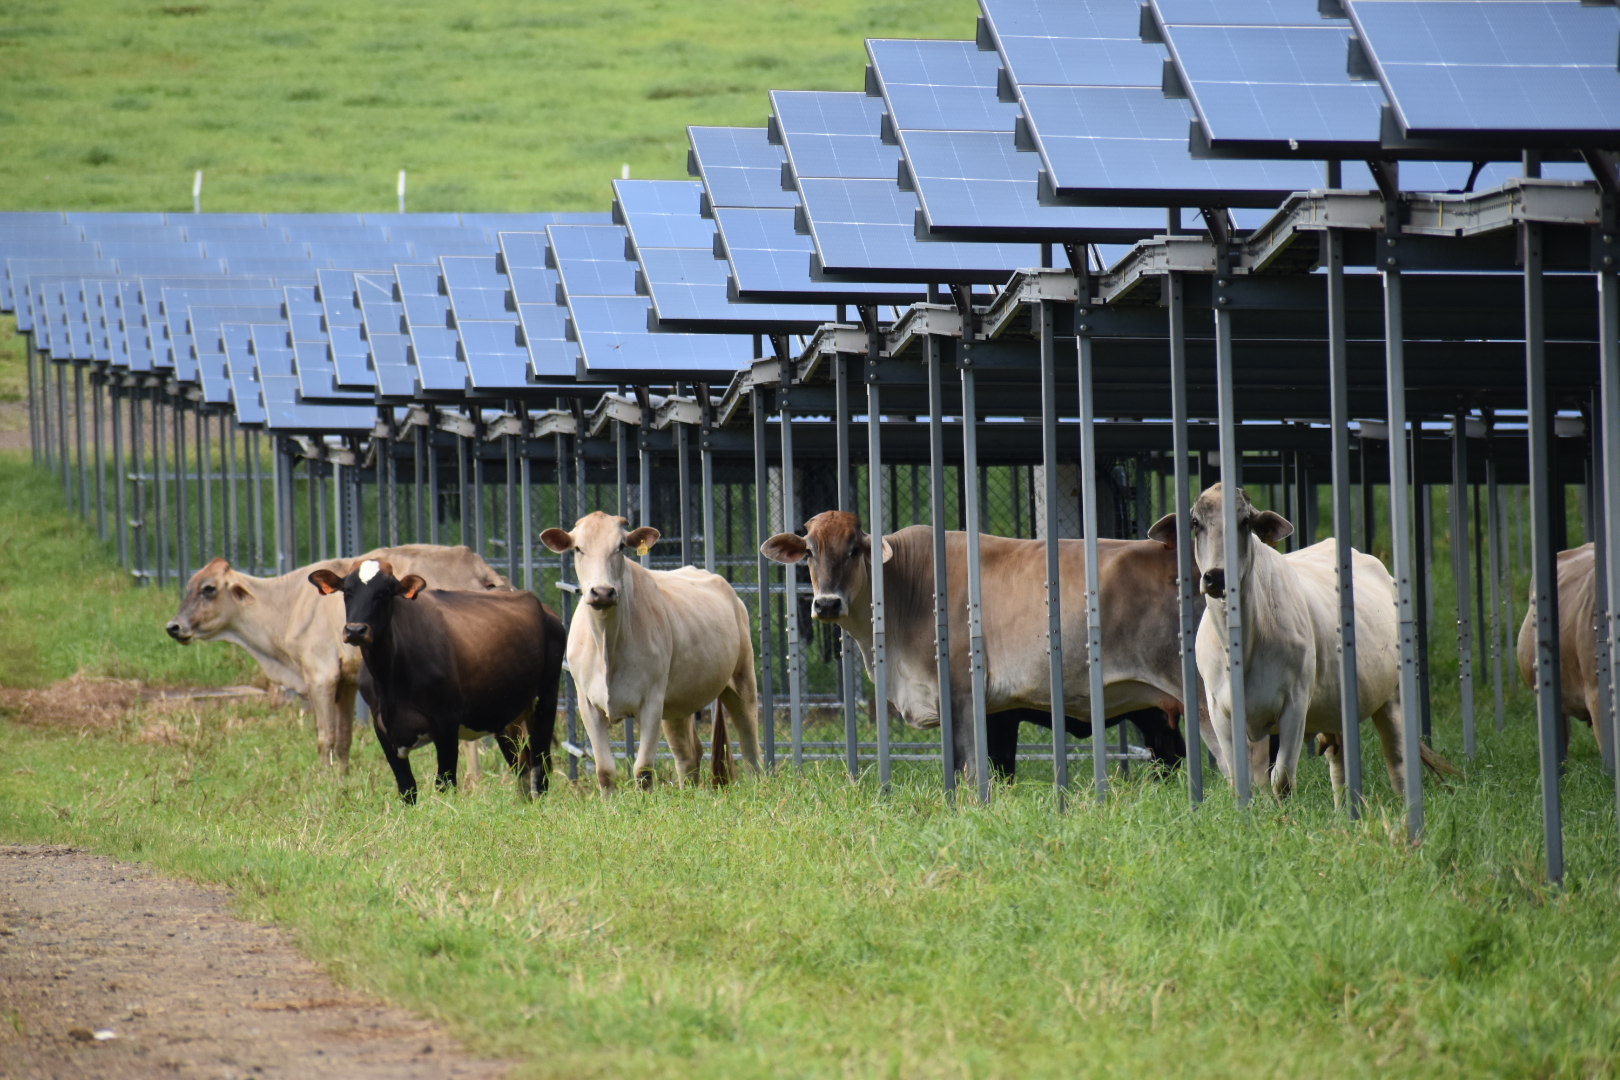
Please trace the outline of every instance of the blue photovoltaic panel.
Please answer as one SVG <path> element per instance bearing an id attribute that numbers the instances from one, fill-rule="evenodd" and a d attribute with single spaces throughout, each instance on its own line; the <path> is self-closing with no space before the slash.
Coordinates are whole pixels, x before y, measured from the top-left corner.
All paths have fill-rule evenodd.
<path id="1" fill-rule="evenodd" d="M 423 264 L 401 264 L 395 268 L 410 346 L 407 353 L 416 369 L 421 393 L 436 395 L 459 395 L 465 392 L 467 372 L 458 354 L 456 331 L 449 326 L 449 300 L 440 290 L 441 270 L 437 263 Z"/>
<path id="2" fill-rule="evenodd" d="M 184 377 L 181 381 L 195 382 L 201 387 L 204 401 L 211 404 L 227 404 L 230 400 L 230 383 L 220 328 L 226 323 L 280 323 L 280 306 L 215 306 L 193 305 L 186 313 L 187 333 L 190 344 L 192 373 Z"/>
<path id="3" fill-rule="evenodd" d="M 264 406 L 266 429 L 294 433 L 329 434 L 350 432 L 367 433 L 374 427 L 377 412 L 371 403 L 351 405 L 317 404 L 300 401 L 292 345 L 287 340 L 285 326 L 252 325 L 251 330 L 254 358 L 259 368 L 259 383 Z"/>
<path id="4" fill-rule="evenodd" d="M 1375 154 L 1379 144 L 1380 110 L 1385 97 L 1376 83 L 1351 80 L 1343 61 L 1348 51 L 1350 28 L 1345 22 L 1324 23 L 1307 11 L 1295 16 L 1312 16 L 1312 24 L 1287 26 L 1177 25 L 1169 23 L 1163 28 L 1166 44 L 1210 146 L 1218 150 L 1270 143 L 1302 155 Z M 1167 5 L 1158 4 L 1161 15 Z"/>
<path id="5" fill-rule="evenodd" d="M 857 93 L 772 91 L 772 132 L 782 141 L 801 200 L 803 217 L 816 248 L 811 275 L 842 275 L 877 280 L 914 281 L 920 277 L 942 283 L 1002 282 L 1016 269 L 1041 265 L 1040 248 L 1029 244 L 919 242 L 915 237 L 916 195 L 898 188 L 900 151 L 881 142 L 882 101 Z M 815 156 L 828 129 L 841 129 L 846 140 L 864 139 L 872 152 L 886 154 L 888 165 L 879 178 L 849 177 L 835 170 L 836 161 Z M 811 136 L 811 154 L 800 153 L 801 138 Z"/>
<path id="6" fill-rule="evenodd" d="M 195 379 L 195 367 L 191 352 L 191 339 L 187 321 L 188 311 L 193 305 L 230 306 L 280 306 L 280 291 L 266 285 L 244 285 L 229 279 L 218 279 L 227 287 L 165 286 L 157 296 L 156 317 L 152 319 L 155 366 L 160 369 L 171 368 L 182 382 Z M 148 295 L 149 312 L 153 308 Z"/>
<path id="7" fill-rule="evenodd" d="M 614 181 L 616 215 L 623 220 L 640 266 L 638 285 L 652 300 L 654 329 L 752 333 L 808 332 L 837 317 L 831 305 L 762 304 L 728 299 L 729 265 L 715 255 L 716 226 L 713 220 L 699 216 L 702 184 L 682 181 Z"/>
<path id="8" fill-rule="evenodd" d="M 528 353 L 531 376 L 538 381 L 573 381 L 579 369 L 579 348 L 567 336 L 567 307 L 558 302 L 559 274 L 548 265 L 548 238 L 544 232 L 508 232 L 500 233 L 504 265 L 521 327 L 521 340 Z"/>
<path id="9" fill-rule="evenodd" d="M 54 274 L 58 276 L 75 275 L 102 275 L 114 271 L 114 266 L 110 262 L 95 258 L 86 247 L 84 254 L 71 257 L 6 257 L 6 277 L 13 294 L 13 300 L 18 332 L 31 332 L 35 330 L 34 322 L 33 297 L 27 283 L 30 277 Z"/>
<path id="10" fill-rule="evenodd" d="M 397 276 L 393 272 L 356 274 L 355 293 L 362 315 L 362 334 L 369 352 L 371 368 L 375 375 L 378 395 L 387 398 L 409 398 L 416 392 L 416 370 L 408 355 L 409 338 L 403 332 L 403 304 L 396 298 Z"/>
<path id="11" fill-rule="evenodd" d="M 627 232 L 622 226 L 552 226 L 547 229 L 551 259 L 561 278 L 560 288 L 569 311 L 568 333 L 581 349 L 581 376 L 604 374 L 647 377 L 658 380 L 732 374 L 753 360 L 751 339 L 739 334 L 689 334 L 667 331 L 653 333 L 647 330 L 652 301 L 634 292 L 634 273 L 626 292 L 592 293 L 585 290 L 601 286 L 624 288 L 613 276 L 600 273 L 597 267 L 610 261 L 615 247 L 622 265 Z"/>
<path id="12" fill-rule="evenodd" d="M 1132 242 L 1164 231 L 1164 212 L 1143 208 L 1085 207 L 1042 207 L 1039 202 L 1036 179 L 1041 162 L 1037 154 L 1017 150 L 1013 133 L 1019 113 L 1016 105 L 1001 101 L 994 92 L 998 58 L 968 42 L 868 39 L 869 87 L 880 91 L 886 108 L 887 127 L 898 141 L 903 157 L 904 176 L 921 204 L 915 227 L 920 237 L 968 239 L 984 235 L 1006 240 L 1081 242 L 1097 240 Z"/>
<path id="13" fill-rule="evenodd" d="M 145 346 L 138 358 L 136 347 L 132 342 L 132 370 L 143 371 L 172 368 L 174 362 L 171 353 L 171 342 L 164 298 L 165 290 L 183 290 L 192 293 L 272 287 L 272 279 L 260 277 L 231 278 L 223 276 L 187 276 L 156 274 L 140 276 L 140 302 L 144 310 Z"/>
<path id="14" fill-rule="evenodd" d="M 369 347 L 362 339 L 361 316 L 354 299 L 354 273 L 325 271 L 318 287 L 302 284 L 285 287 L 283 305 L 289 327 L 300 401 L 344 403 L 373 400 L 376 378 L 369 361 Z"/>
<path id="15" fill-rule="evenodd" d="M 1527 146 L 1567 146 L 1571 140 L 1598 139 L 1611 146 L 1620 130 L 1620 11 L 1611 5 L 1587 5 L 1571 0 L 1358 0 L 1347 5 L 1351 20 L 1393 108 L 1394 117 L 1403 134 L 1416 138 L 1476 138 Z"/>
<path id="16" fill-rule="evenodd" d="M 1187 145 L 1194 114 L 1189 102 L 1162 96 L 1163 50 L 1140 42 L 1141 9 L 1135 0 L 1074 0 L 1066 6 L 1020 0 L 982 0 L 985 35 L 1002 56 L 1004 91 L 1017 98 L 1022 117 L 1018 132 L 1021 146 L 1036 150 L 1041 157 L 1040 196 L 1043 202 L 1072 205 L 1197 206 L 1276 207 L 1289 193 L 1321 186 L 1321 167 L 1314 162 L 1193 159 Z M 1042 54 L 1040 64 L 1025 64 L 1018 50 L 1001 41 L 1001 36 L 1087 40 L 1124 55 L 1137 49 L 1150 63 L 1102 68 L 1094 62 L 1097 52 L 1071 48 L 1064 39 Z"/>
<path id="17" fill-rule="evenodd" d="M 231 399 L 238 423 L 245 425 L 263 425 L 265 415 L 256 362 L 254 355 L 251 328 L 248 324 L 224 324 L 221 328 L 221 338 L 226 358 L 228 375 L 231 388 Z"/>
<path id="18" fill-rule="evenodd" d="M 509 280 L 500 270 L 499 254 L 491 256 L 447 256 L 440 259 L 442 280 L 450 302 L 450 319 L 458 331 L 457 354 L 466 368 L 469 388 L 484 392 L 527 388 L 528 378 L 528 350 L 519 343 L 518 314 L 508 303 Z"/>

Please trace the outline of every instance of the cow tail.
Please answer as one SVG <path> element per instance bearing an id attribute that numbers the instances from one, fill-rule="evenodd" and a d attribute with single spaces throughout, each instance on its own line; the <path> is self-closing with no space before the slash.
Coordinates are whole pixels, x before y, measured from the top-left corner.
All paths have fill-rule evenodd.
<path id="1" fill-rule="evenodd" d="M 1419 742 L 1419 748 L 1422 764 L 1437 777 L 1463 776 L 1462 771 L 1456 766 L 1421 742 Z"/>
<path id="2" fill-rule="evenodd" d="M 725 721 L 725 711 L 722 703 L 718 699 L 715 703 L 715 715 L 711 740 L 711 769 L 713 786 L 720 787 L 729 784 L 733 778 L 733 765 L 728 734 Z"/>

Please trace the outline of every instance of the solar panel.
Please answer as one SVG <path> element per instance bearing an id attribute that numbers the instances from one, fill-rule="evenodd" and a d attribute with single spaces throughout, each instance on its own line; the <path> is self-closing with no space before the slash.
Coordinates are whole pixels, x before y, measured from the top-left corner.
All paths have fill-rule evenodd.
<path id="1" fill-rule="evenodd" d="M 239 424 L 255 426 L 264 424 L 265 415 L 256 360 L 254 356 L 251 326 L 247 324 L 222 324 L 221 329 L 221 343 L 225 354 L 233 407 Z"/>
<path id="2" fill-rule="evenodd" d="M 355 405 L 315 404 L 300 400 L 292 346 L 287 338 L 284 326 L 261 325 L 251 326 L 253 350 L 259 371 L 259 383 L 265 411 L 264 424 L 267 430 L 316 434 L 366 433 L 374 428 L 377 409 L 369 402 Z"/>
<path id="3" fill-rule="evenodd" d="M 1400 0 L 1357 0 L 1346 5 L 1358 37 L 1390 101 L 1396 125 L 1408 137 L 1428 139 L 1463 138 L 1504 142 L 1517 146 L 1567 146 L 1573 141 L 1601 140 L 1611 146 L 1620 129 L 1620 73 L 1616 64 L 1620 35 L 1620 11 L 1610 5 L 1588 5 L 1568 0 Z"/>
<path id="4" fill-rule="evenodd" d="M 32 293 L 28 286 L 28 279 L 35 275 L 105 274 L 115 269 L 110 262 L 95 257 L 87 245 L 83 253 L 56 257 L 7 256 L 6 261 L 6 280 L 11 293 L 17 332 L 32 332 L 36 329 Z"/>
<path id="5" fill-rule="evenodd" d="M 440 291 L 441 269 L 436 263 L 423 264 L 402 264 L 395 267 L 406 331 L 410 341 L 408 356 L 416 370 L 421 393 L 437 395 L 459 395 L 465 392 L 467 375 L 465 365 L 457 354 L 457 334 L 448 324 L 449 298 Z"/>
<path id="6" fill-rule="evenodd" d="M 558 303 L 559 277 L 555 269 L 547 266 L 548 242 L 546 233 L 506 231 L 499 234 L 502 248 L 500 261 L 505 270 L 520 324 L 520 339 L 528 354 L 530 374 L 537 380 L 573 380 L 579 368 L 578 345 L 568 340 L 566 331 L 567 309 Z"/>
<path id="7" fill-rule="evenodd" d="M 221 278 L 202 284 L 170 285 L 158 279 L 158 287 L 147 292 L 148 320 L 151 327 L 155 369 L 171 369 L 182 382 L 195 380 L 195 363 L 187 320 L 188 309 L 194 305 L 233 306 L 280 306 L 280 292 L 268 283 L 244 283 L 236 279 Z"/>
<path id="8" fill-rule="evenodd" d="M 700 216 L 702 184 L 680 181 L 614 181 L 615 215 L 623 220 L 640 267 L 636 286 L 652 300 L 652 328 L 714 332 L 769 333 L 809 332 L 836 317 L 836 310 L 827 304 L 809 305 L 732 302 L 728 295 L 729 265 L 715 256 L 716 223 Z"/>
<path id="9" fill-rule="evenodd" d="M 1041 265 L 1040 249 L 1026 244 L 920 242 L 915 238 L 916 195 L 898 188 L 899 150 L 881 143 L 882 103 L 863 94 L 807 91 L 772 91 L 772 132 L 783 144 L 789 162 L 783 176 L 794 181 L 800 195 L 803 221 L 816 247 L 811 276 L 842 275 L 870 280 L 915 281 L 920 277 L 940 283 L 1003 282 L 1015 269 Z M 884 167 L 867 166 L 856 176 L 842 171 L 845 163 L 883 158 Z M 858 154 L 852 149 L 858 142 L 864 147 Z"/>
<path id="10" fill-rule="evenodd" d="M 968 42 L 868 39 L 869 89 L 879 92 L 885 105 L 884 128 L 901 147 L 904 182 L 915 192 L 921 208 L 914 223 L 919 237 L 1076 242 L 1133 242 L 1165 231 L 1164 213 L 1141 208 L 1081 207 L 1041 207 L 1037 192 L 1038 155 L 1017 150 L 1013 134 L 1018 115 L 1017 106 L 1000 100 L 995 91 L 998 58 Z"/>
<path id="11" fill-rule="evenodd" d="M 205 326 L 214 326 L 223 321 L 281 321 L 279 291 L 271 287 L 219 290 L 164 290 L 162 305 L 165 315 L 169 353 L 168 360 L 177 379 L 182 382 L 197 382 L 198 350 L 193 312 L 197 314 Z M 252 308 L 252 316 L 231 313 Z"/>
<path id="12" fill-rule="evenodd" d="M 280 307 L 274 304 L 266 306 L 224 306 L 194 305 L 188 308 L 185 317 L 190 356 L 187 364 L 188 374 L 177 377 L 186 382 L 195 382 L 200 386 L 204 401 L 211 404 L 227 404 L 230 400 L 230 384 L 220 328 L 226 322 L 257 323 L 280 323 Z"/>
<path id="13" fill-rule="evenodd" d="M 409 339 L 403 332 L 404 307 L 396 297 L 398 278 L 391 273 L 360 273 L 355 275 L 355 296 L 362 315 L 361 332 L 370 356 L 370 367 L 376 378 L 377 394 L 390 398 L 410 398 L 416 391 L 416 371 L 408 356 Z"/>
<path id="14" fill-rule="evenodd" d="M 1134 0 L 1075 0 L 1065 19 L 1049 18 L 1054 10 L 1020 0 L 984 0 L 986 35 L 999 50 L 1003 62 L 1005 90 L 1017 98 L 1022 115 L 1018 130 L 1019 145 L 1037 151 L 1041 157 L 1040 199 L 1057 205 L 1275 207 L 1291 192 L 1321 186 L 1321 165 L 1307 161 L 1197 160 L 1188 152 L 1188 131 L 1195 116 L 1188 101 L 1165 98 L 1161 89 L 1163 52 L 1139 41 L 1140 9 Z M 1018 51 L 1005 48 L 997 35 L 1003 27 L 1017 27 L 1016 36 L 1035 37 L 1061 27 L 1038 73 L 1021 70 Z M 1115 66 L 1116 84 L 1098 84 L 1102 73 L 1088 62 L 1096 53 L 1066 48 L 1071 37 L 1101 43 L 1099 48 L 1124 54 L 1136 48 L 1151 61 L 1150 65 Z"/>
<path id="15" fill-rule="evenodd" d="M 440 258 L 441 280 L 450 302 L 449 318 L 457 331 L 457 352 L 467 371 L 468 386 L 482 392 L 526 388 L 530 361 L 526 347 L 519 342 L 518 312 L 509 305 L 509 280 L 501 271 L 499 256 L 448 256 Z"/>
<path id="16" fill-rule="evenodd" d="M 623 259 L 628 232 L 621 226 L 549 226 L 549 261 L 559 273 L 561 294 L 569 312 L 568 333 L 581 349 L 581 376 L 619 375 L 662 380 L 730 375 L 754 360 L 750 338 L 739 335 L 648 332 L 648 319 L 652 309 L 650 299 L 635 293 L 634 267 Z M 627 282 L 623 276 L 602 272 L 615 261 L 632 270 Z M 609 288 L 621 290 L 616 292 L 592 291 Z"/>

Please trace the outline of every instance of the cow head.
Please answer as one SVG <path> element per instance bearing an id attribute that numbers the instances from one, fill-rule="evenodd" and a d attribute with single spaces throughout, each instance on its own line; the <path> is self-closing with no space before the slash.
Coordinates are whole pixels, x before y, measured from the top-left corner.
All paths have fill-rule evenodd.
<path id="1" fill-rule="evenodd" d="M 628 554 L 644 555 L 662 537 L 657 529 L 645 525 L 631 531 L 627 519 L 597 511 L 578 519 L 572 531 L 552 527 L 541 534 L 541 540 L 550 550 L 560 553 L 572 550 L 575 554 L 575 569 L 581 595 L 586 605 L 596 610 L 607 610 L 617 606 L 625 580 L 625 561 Z"/>
<path id="2" fill-rule="evenodd" d="M 223 557 L 216 557 L 193 575 L 188 583 L 178 614 L 166 625 L 166 631 L 177 643 L 188 644 L 195 639 L 209 640 L 231 626 L 239 606 L 253 603 L 255 598 L 245 582 Z"/>
<path id="3" fill-rule="evenodd" d="M 342 577 L 324 568 L 313 571 L 308 579 L 323 596 L 342 592 L 345 607 L 344 643 L 356 646 L 372 645 L 385 634 L 390 624 L 395 597 L 413 601 L 425 586 L 424 579 L 414 574 L 396 580 L 388 560 L 364 559 L 355 564 L 347 575 Z"/>
<path id="4" fill-rule="evenodd" d="M 770 537 L 761 547 L 761 553 L 775 562 L 791 565 L 805 563 L 809 570 L 813 590 L 812 615 L 815 619 L 834 622 L 868 610 L 871 602 L 870 568 L 871 537 L 862 530 L 858 516 L 852 513 L 834 510 L 821 513 L 806 522 L 803 534 L 783 533 Z M 894 553 L 885 539 L 882 543 L 882 558 L 886 563 Z"/>
<path id="5" fill-rule="evenodd" d="M 1224 599 L 1227 589 L 1227 569 L 1225 556 L 1224 493 L 1222 484 L 1216 483 L 1197 496 L 1190 513 L 1190 526 L 1194 562 L 1198 571 L 1201 591 L 1211 599 Z M 1240 561 L 1238 581 L 1246 578 L 1254 558 L 1249 536 L 1265 544 L 1275 543 L 1293 533 L 1293 525 L 1276 512 L 1256 510 L 1243 490 L 1239 488 L 1236 495 L 1237 503 L 1238 551 Z M 1169 514 L 1157 521 L 1149 531 L 1149 538 L 1172 547 L 1176 544 L 1176 514 Z"/>

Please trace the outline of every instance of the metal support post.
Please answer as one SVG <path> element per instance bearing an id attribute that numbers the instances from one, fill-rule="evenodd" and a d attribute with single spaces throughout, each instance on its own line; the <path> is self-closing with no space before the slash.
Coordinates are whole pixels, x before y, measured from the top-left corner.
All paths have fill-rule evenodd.
<path id="1" fill-rule="evenodd" d="M 1617 765 L 1615 771 L 1617 805 L 1620 805 L 1620 730 L 1620 272 L 1612 260 L 1597 273 L 1599 329 L 1601 446 L 1603 455 L 1602 475 L 1605 528 L 1603 547 L 1606 576 L 1604 602 L 1600 605 L 1606 622 L 1606 637 L 1610 652 L 1610 681 L 1608 701 L 1600 703 L 1599 713 L 1607 710 L 1611 745 L 1615 750 Z M 1601 716 L 1593 716 L 1594 724 L 1604 722 Z"/>
<path id="2" fill-rule="evenodd" d="M 1193 555 L 1189 513 L 1192 502 L 1190 467 L 1189 409 L 1186 380 L 1186 324 L 1183 276 L 1178 273 L 1167 274 L 1166 289 L 1167 297 L 1172 417 L 1173 489 L 1170 500 L 1176 517 L 1176 544 L 1179 633 L 1184 730 L 1187 747 L 1187 763 L 1190 800 L 1195 806 L 1203 801 L 1203 760 L 1200 711 L 1204 705 L 1196 659 L 1196 636 L 1201 617 L 1196 607 L 1197 575 Z"/>
<path id="3" fill-rule="evenodd" d="M 771 609 L 769 561 L 761 552 L 756 555 L 757 619 L 759 627 L 760 713 L 763 729 L 763 751 L 766 771 L 775 770 L 775 732 L 774 669 L 772 652 L 773 628 Z M 763 390 L 755 389 L 751 394 L 754 471 L 755 551 L 772 535 L 766 455 L 766 408 Z"/>
<path id="4" fill-rule="evenodd" d="M 1504 642 L 1510 622 L 1502 608 L 1509 592 L 1502 588 L 1503 559 L 1501 499 L 1502 493 L 1499 486 L 1493 423 L 1487 413 L 1486 424 L 1487 435 L 1485 464 L 1486 476 L 1486 524 L 1488 536 L 1489 582 L 1489 602 L 1492 615 L 1490 626 L 1490 659 L 1495 707 L 1496 729 L 1499 733 L 1505 729 L 1504 665 Z"/>
<path id="5" fill-rule="evenodd" d="M 168 545 L 167 541 L 168 507 L 165 456 L 165 445 L 166 439 L 160 413 L 162 390 L 153 386 L 152 395 L 152 442 L 154 458 L 154 471 L 153 478 L 156 496 L 156 508 L 154 538 L 156 553 L 156 581 L 161 585 L 168 578 Z"/>
<path id="6" fill-rule="evenodd" d="M 183 582 L 188 578 L 192 570 L 190 551 L 191 528 L 190 501 L 190 486 L 188 482 L 189 454 L 186 443 L 184 398 L 177 390 L 172 410 L 175 457 L 175 480 L 177 509 L 176 536 L 177 561 L 176 566 L 176 580 Z"/>
<path id="7" fill-rule="evenodd" d="M 692 532 L 690 516 L 691 500 L 691 484 L 687 425 L 678 423 L 674 426 L 674 445 L 677 469 L 679 544 L 681 566 L 692 565 Z"/>
<path id="8" fill-rule="evenodd" d="M 803 769 L 803 695 L 801 661 L 801 629 L 799 619 L 797 565 L 787 563 L 784 567 L 784 603 L 786 627 L 786 650 L 792 759 L 796 769 Z M 800 523 L 800 514 L 797 506 L 793 448 L 791 391 L 788 379 L 784 379 L 778 394 L 780 429 L 782 490 L 782 518 L 785 530 L 797 528 Z"/>
<path id="9" fill-rule="evenodd" d="M 1474 692 L 1472 606 L 1469 587 L 1470 571 L 1468 508 L 1468 469 L 1466 415 L 1460 411 L 1453 416 L 1452 437 L 1452 480 L 1449 494 L 1450 538 L 1453 578 L 1456 585 L 1457 638 L 1461 719 L 1465 757 L 1472 761 L 1476 750 L 1476 726 Z"/>
<path id="10" fill-rule="evenodd" d="M 199 496 L 201 507 L 201 518 L 199 540 L 199 565 L 208 562 L 210 551 L 218 551 L 214 539 L 214 507 L 217 475 L 214 470 L 212 460 L 212 434 L 203 407 L 200 403 L 194 415 L 196 442 L 199 458 Z"/>
<path id="11" fill-rule="evenodd" d="M 519 472 L 518 457 L 518 444 L 522 435 L 507 434 L 502 436 L 505 470 L 504 497 L 504 538 L 507 560 L 507 575 L 510 582 L 517 583 L 520 579 L 520 543 L 526 543 L 527 528 L 524 541 L 520 542 L 518 532 Z M 527 464 L 526 459 L 522 468 L 525 482 L 527 475 Z M 527 491 L 521 493 L 522 502 L 527 505 Z M 528 577 L 526 566 L 521 579 L 526 582 Z"/>
<path id="12" fill-rule="evenodd" d="M 954 800 L 956 781 L 955 743 L 948 616 L 949 611 L 945 503 L 945 465 L 943 439 L 943 350 L 941 340 L 935 335 L 927 335 L 926 342 L 929 413 L 930 491 L 933 549 L 933 599 L 935 626 L 935 653 L 943 777 L 947 800 Z"/>
<path id="13" fill-rule="evenodd" d="M 249 429 L 246 434 L 245 456 L 246 460 L 248 488 L 248 515 L 252 541 L 251 548 L 244 547 L 244 556 L 251 555 L 253 574 L 263 573 L 264 561 L 263 522 L 263 494 L 260 479 L 260 470 L 262 463 L 258 430 Z"/>
<path id="14" fill-rule="evenodd" d="M 92 372 L 91 379 L 94 497 L 97 537 L 104 542 L 108 538 L 108 529 L 106 507 L 106 462 L 103 442 L 104 416 L 103 404 L 107 377 L 104 373 Z"/>
<path id="15" fill-rule="evenodd" d="M 963 507 L 966 548 L 968 596 L 967 625 L 972 716 L 957 719 L 972 731 L 973 743 L 972 765 L 981 802 L 989 802 L 992 779 L 989 766 L 986 712 L 987 704 L 987 671 L 983 616 L 981 545 L 980 538 L 983 531 L 980 486 L 978 482 L 976 383 L 971 342 L 965 340 L 957 345 L 962 398 L 961 410 L 963 457 L 959 473 L 963 479 Z M 1053 711 L 1054 726 L 1062 725 L 1062 708 Z M 970 331 L 964 326 L 964 336 Z"/>
<path id="16" fill-rule="evenodd" d="M 1054 772 L 1054 792 L 1060 810 L 1066 804 L 1068 784 L 1068 765 L 1065 686 L 1062 629 L 1060 529 L 1058 519 L 1058 450 L 1057 437 L 1060 409 L 1056 389 L 1057 344 L 1054 301 L 1041 300 L 1037 309 L 1042 408 L 1041 425 L 1043 517 L 1042 525 L 1045 553 L 1044 599 L 1047 622 L 1047 646 L 1050 709 L 1053 721 L 1051 734 Z"/>
<path id="17" fill-rule="evenodd" d="M 1432 701 L 1429 656 L 1429 632 L 1432 619 L 1433 594 L 1430 586 L 1434 567 L 1433 550 L 1432 499 L 1426 480 L 1426 450 L 1423 444 L 1422 424 L 1420 419 L 1412 422 L 1411 482 L 1415 497 L 1415 512 L 1417 571 L 1414 576 L 1415 599 L 1417 620 L 1417 673 L 1420 698 L 1418 704 L 1422 737 L 1426 740 L 1432 739 Z"/>
<path id="18" fill-rule="evenodd" d="M 1353 526 L 1351 520 L 1347 332 L 1348 316 L 1344 291 L 1343 236 L 1338 230 L 1327 230 L 1323 242 L 1327 270 L 1330 383 L 1332 499 L 1336 558 L 1336 575 L 1338 599 L 1338 673 L 1340 689 L 1341 742 L 1348 814 L 1353 819 L 1360 817 L 1362 796 L 1360 724 L 1361 709 L 1358 697 L 1358 673 L 1352 563 Z"/>
<path id="19" fill-rule="evenodd" d="M 127 468 L 123 448 L 122 411 L 118 389 L 114 386 L 109 388 L 109 407 L 112 445 L 111 449 L 112 465 L 110 476 L 113 492 L 113 530 L 115 534 L 118 562 L 127 569 L 132 569 L 129 554 L 128 522 L 126 516 L 125 493 L 125 476 Z"/>
<path id="20" fill-rule="evenodd" d="M 869 578 L 872 597 L 872 654 L 869 658 L 873 685 L 873 719 L 876 726 L 880 791 L 886 795 L 890 790 L 892 775 L 888 689 L 886 597 L 883 552 L 886 523 L 883 501 L 881 432 L 882 428 L 881 391 L 877 362 L 881 349 L 881 336 L 878 331 L 875 311 L 869 309 L 862 313 L 868 327 L 867 401 L 868 413 L 868 514 L 870 534 Z"/>
<path id="21" fill-rule="evenodd" d="M 1081 305 L 1075 312 L 1078 361 L 1080 480 L 1086 593 L 1085 616 L 1093 776 L 1096 797 L 1101 801 L 1108 792 L 1107 714 L 1104 685 L 1098 539 L 1099 528 L 1096 495 L 1097 478 L 1101 472 L 1095 445 L 1095 405 L 1093 381 L 1093 340 L 1085 321 L 1087 309 Z M 1062 722 L 1061 712 L 1053 712 L 1054 725 Z"/>
<path id="22" fill-rule="evenodd" d="M 1422 835 L 1424 820 L 1421 755 L 1419 737 L 1419 614 L 1415 609 L 1413 592 L 1414 558 L 1408 482 L 1408 453 L 1404 356 L 1404 326 L 1401 271 L 1392 264 L 1382 272 L 1384 281 L 1387 405 L 1389 429 L 1391 528 L 1400 633 L 1400 689 L 1402 720 L 1402 751 L 1408 835 L 1413 843 Z"/>
<path id="23" fill-rule="evenodd" d="M 1243 606 L 1247 591 L 1237 570 L 1240 564 L 1239 543 L 1248 542 L 1247 534 L 1239 535 L 1237 518 L 1238 494 L 1241 489 L 1240 458 L 1236 444 L 1233 390 L 1232 313 L 1218 306 L 1214 310 L 1217 375 L 1218 430 L 1220 473 L 1223 490 L 1224 563 L 1227 569 L 1225 599 L 1226 617 L 1225 624 L 1231 709 L 1230 760 L 1235 796 L 1241 806 L 1251 801 L 1249 742 L 1246 708 L 1246 670 L 1243 653 Z"/>
<path id="24" fill-rule="evenodd" d="M 1551 537 L 1552 499 L 1562 497 L 1562 488 L 1554 488 L 1550 441 L 1554 407 L 1546 388 L 1542 232 L 1539 223 L 1527 222 L 1521 225 L 1522 233 L 1528 416 L 1532 590 L 1537 652 L 1535 663 L 1540 777 L 1548 880 L 1555 885 L 1562 885 L 1564 870 L 1560 782 L 1563 714 L 1560 681 L 1559 619 L 1556 573 L 1557 554 Z"/>
<path id="25" fill-rule="evenodd" d="M 851 414 L 848 383 L 848 357 L 840 352 L 833 359 L 835 399 L 835 476 L 837 509 L 852 513 L 855 505 L 852 489 L 852 466 L 850 440 Z M 854 668 L 851 637 L 845 632 L 835 629 L 838 643 L 839 681 L 844 718 L 846 767 L 852 780 L 859 777 L 859 759 Z"/>
<path id="26" fill-rule="evenodd" d="M 473 547 L 476 542 L 469 524 L 472 514 L 472 486 L 468 457 L 467 438 L 457 434 L 454 438 L 456 453 L 458 496 L 458 539 L 461 544 Z"/>
<path id="27" fill-rule="evenodd" d="M 69 448 L 69 438 L 67 413 L 66 362 L 53 361 L 56 377 L 56 391 L 58 442 L 58 456 L 57 465 L 64 493 L 64 503 L 70 510 L 74 504 L 72 467 L 73 463 Z"/>

